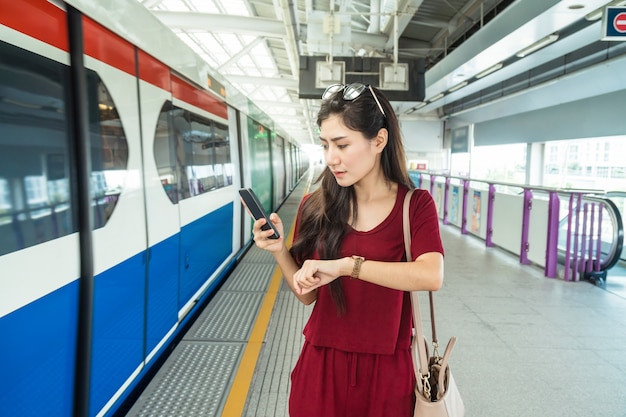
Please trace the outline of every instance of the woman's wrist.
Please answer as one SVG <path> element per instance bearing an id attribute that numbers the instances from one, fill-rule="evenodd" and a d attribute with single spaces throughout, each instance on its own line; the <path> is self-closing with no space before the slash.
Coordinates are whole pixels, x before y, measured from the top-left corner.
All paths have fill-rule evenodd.
<path id="1" fill-rule="evenodd" d="M 352 262 L 352 268 L 350 271 L 350 277 L 353 279 L 359 279 L 362 264 L 365 262 L 365 258 L 361 256 L 355 255 L 353 255 L 349 258 Z"/>

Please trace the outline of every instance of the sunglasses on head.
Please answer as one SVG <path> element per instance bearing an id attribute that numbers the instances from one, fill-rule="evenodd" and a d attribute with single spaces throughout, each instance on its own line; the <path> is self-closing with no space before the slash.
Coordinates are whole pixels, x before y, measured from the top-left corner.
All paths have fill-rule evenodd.
<path id="1" fill-rule="evenodd" d="M 335 84 L 328 87 L 326 89 L 322 95 L 322 100 L 329 99 L 331 96 L 340 91 L 343 90 L 342 98 L 346 101 L 352 101 L 359 97 L 366 89 L 369 89 L 378 106 L 379 110 L 386 119 L 386 115 L 379 100 L 373 90 L 371 85 L 366 85 L 362 83 L 353 83 L 348 85 L 340 84 Z"/>

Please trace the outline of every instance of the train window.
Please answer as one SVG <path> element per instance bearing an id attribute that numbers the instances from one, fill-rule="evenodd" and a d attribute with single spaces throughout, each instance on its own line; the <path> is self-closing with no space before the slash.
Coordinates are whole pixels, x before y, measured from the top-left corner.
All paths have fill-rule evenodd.
<path id="1" fill-rule="evenodd" d="M 218 123 L 214 123 L 215 139 L 214 143 L 215 151 L 215 173 L 218 185 L 220 187 L 232 185 L 233 181 L 233 173 L 234 169 L 231 161 L 229 135 L 228 134 L 228 126 Z"/>
<path id="2" fill-rule="evenodd" d="M 128 154 L 128 144 L 121 120 L 114 102 L 103 81 L 93 72 L 89 71 L 87 75 L 88 97 L 90 108 L 89 117 L 92 151 L 92 166 L 91 185 L 93 194 L 94 222 L 96 228 L 103 226 L 110 217 L 116 205 L 125 182 L 127 174 Z"/>
<path id="3" fill-rule="evenodd" d="M 172 105 L 169 101 L 163 107 L 156 127 L 154 146 L 155 160 L 162 185 L 167 196 L 173 203 L 226 186 L 231 185 L 233 181 L 229 139 L 227 126 L 213 121 Z"/>
<path id="4" fill-rule="evenodd" d="M 65 65 L 1 41 L 0 44 L 0 130 L 2 134 L 0 138 L 0 256 L 76 232 L 75 205 L 71 198 L 73 185 L 70 178 L 70 142 L 68 113 L 66 108 L 69 74 L 69 68 Z M 122 184 L 127 161 L 127 148 L 126 141 L 112 102 L 97 74 L 89 72 L 87 78 L 89 101 L 88 107 L 92 144 L 92 182 L 94 190 L 94 227 L 103 227 L 112 211 Z"/>

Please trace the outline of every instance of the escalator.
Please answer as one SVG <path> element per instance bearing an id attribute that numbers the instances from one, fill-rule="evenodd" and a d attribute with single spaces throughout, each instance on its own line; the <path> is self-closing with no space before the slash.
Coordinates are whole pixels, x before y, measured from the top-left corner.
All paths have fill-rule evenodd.
<path id="1" fill-rule="evenodd" d="M 565 280 L 572 280 L 585 279 L 604 286 L 609 278 L 623 277 L 626 282 L 626 262 L 623 242 L 624 238 L 623 217 L 626 206 L 626 192 L 612 192 L 600 195 L 590 195 L 572 196 L 568 207 L 563 211 L 559 225 L 559 261 L 564 271 Z"/>

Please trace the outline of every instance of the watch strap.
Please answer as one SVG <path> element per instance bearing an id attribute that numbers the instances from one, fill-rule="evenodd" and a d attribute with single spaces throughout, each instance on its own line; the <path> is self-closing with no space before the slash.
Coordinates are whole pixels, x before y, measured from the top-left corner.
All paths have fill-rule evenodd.
<path id="1" fill-rule="evenodd" d="M 354 260 L 354 264 L 352 272 L 350 276 L 353 279 L 358 279 L 359 277 L 361 266 L 365 259 L 364 257 L 355 255 L 352 255 L 352 259 Z"/>

